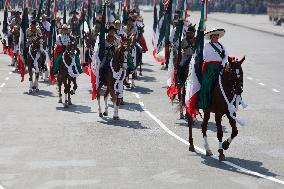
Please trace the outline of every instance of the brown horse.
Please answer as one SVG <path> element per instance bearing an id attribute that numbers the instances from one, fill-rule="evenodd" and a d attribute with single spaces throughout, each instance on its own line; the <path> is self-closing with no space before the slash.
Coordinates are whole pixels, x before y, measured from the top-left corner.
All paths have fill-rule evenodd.
<path id="1" fill-rule="evenodd" d="M 114 58 L 110 61 L 106 71 L 105 74 L 101 75 L 100 78 L 100 84 L 98 88 L 98 97 L 97 97 L 99 108 L 99 117 L 108 116 L 108 106 L 107 99 L 108 101 L 108 96 L 110 93 L 114 108 L 114 114 L 113 119 L 115 120 L 119 120 L 118 111 L 119 105 L 122 99 L 123 87 L 123 83 L 125 78 L 127 66 L 126 60 L 126 56 L 125 56 L 132 48 L 134 44 L 134 36 L 132 36 L 128 39 L 124 39 L 117 49 L 115 49 Z M 104 86 L 106 86 L 106 90 L 104 95 L 105 107 L 105 111 L 102 115 L 101 109 L 100 100 L 100 89 Z"/>
<path id="2" fill-rule="evenodd" d="M 207 128 L 208 122 L 210 118 L 210 113 L 215 113 L 215 120 L 217 128 L 217 136 L 219 143 L 219 160 L 221 161 L 225 160 L 225 156 L 222 150 L 228 150 L 229 146 L 233 139 L 237 136 L 238 132 L 236 124 L 236 117 L 235 111 L 231 110 L 237 108 L 241 101 L 241 95 L 243 91 L 243 77 L 242 64 L 245 59 L 245 56 L 241 61 L 235 60 L 229 58 L 229 62 L 227 64 L 221 72 L 213 88 L 212 93 L 212 102 L 209 108 L 203 110 L 204 114 L 202 125 L 201 123 L 204 142 L 204 146 L 206 150 L 206 155 L 211 157 L 212 153 L 207 140 Z M 222 127 L 221 123 L 223 115 L 226 115 L 229 120 L 230 125 L 232 129 L 231 137 L 222 143 L 223 133 Z M 188 120 L 189 132 L 189 144 L 190 142 L 189 151 L 195 151 L 193 143 L 192 133 L 193 119 L 190 115 Z"/>
<path id="3" fill-rule="evenodd" d="M 26 61 L 28 68 L 30 85 L 29 89 L 29 93 L 31 93 L 33 89 L 34 90 L 37 92 L 39 91 L 38 86 L 39 75 L 42 70 L 46 69 L 45 66 L 45 54 L 41 52 L 43 52 L 42 40 L 42 36 L 37 36 L 32 42 L 30 46 L 29 46 L 27 50 Z M 35 77 L 35 81 L 33 84 L 33 70 L 34 68 Z"/>
<path id="4" fill-rule="evenodd" d="M 70 43 L 67 47 L 65 51 L 63 52 L 61 61 L 60 62 L 60 66 L 59 71 L 57 77 L 58 85 L 59 99 L 58 103 L 62 103 L 62 84 L 64 85 L 64 89 L 65 99 L 64 107 L 67 109 L 68 105 L 72 105 L 71 99 L 71 95 L 75 94 L 75 92 L 77 88 L 76 77 L 80 74 L 76 66 L 75 60 L 78 52 L 77 51 L 77 47 L 76 40 L 75 38 L 71 38 Z M 73 90 L 71 90 L 71 81 L 73 84 Z"/>
<path id="5" fill-rule="evenodd" d="M 12 60 L 12 64 L 10 65 L 15 66 L 15 71 L 18 71 L 18 66 L 17 57 L 19 50 L 19 43 L 20 33 L 20 29 L 16 26 L 15 25 L 12 31 L 12 49 L 13 53 Z"/>

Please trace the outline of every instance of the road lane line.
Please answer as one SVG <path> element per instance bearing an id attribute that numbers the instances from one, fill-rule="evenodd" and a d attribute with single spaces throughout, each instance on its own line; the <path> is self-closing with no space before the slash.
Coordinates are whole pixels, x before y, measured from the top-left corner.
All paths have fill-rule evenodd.
<path id="1" fill-rule="evenodd" d="M 172 136 L 181 142 L 189 146 L 190 145 L 188 141 L 184 140 L 184 139 L 177 135 L 172 131 L 160 120 L 148 110 L 145 107 L 144 103 L 141 101 L 139 101 L 139 103 L 144 112 L 151 118 L 165 131 L 170 135 Z M 223 161 L 223 163 L 234 168 L 235 168 L 241 172 L 252 175 L 269 180 L 280 184 L 284 185 L 284 181 L 277 179 L 273 177 L 268 176 L 257 172 L 252 171 L 237 165 L 228 161 Z M 197 146 L 195 146 L 195 150 L 196 150 L 205 155 L 206 153 L 207 152 L 203 149 Z M 216 160 L 219 160 L 218 156 L 214 155 L 210 157 L 214 159 Z M 135 95 L 134 92 L 133 94 Z"/>
<path id="2" fill-rule="evenodd" d="M 13 73 L 10 71 L 9 74 L 10 75 Z"/>
<path id="3" fill-rule="evenodd" d="M 139 93 L 138 95 L 136 92 L 133 92 L 133 94 L 137 97 L 135 98 L 140 99 Z"/>
<path id="4" fill-rule="evenodd" d="M 9 80 L 9 77 L 6 77 L 5 79 L 6 81 Z"/>
<path id="5" fill-rule="evenodd" d="M 3 88 L 5 85 L 5 83 L 2 83 L 0 87 L 1 88 Z"/>
<path id="6" fill-rule="evenodd" d="M 253 78 L 251 77 L 247 77 L 248 80 L 253 80 Z"/>
<path id="7" fill-rule="evenodd" d="M 262 86 L 265 86 L 265 84 L 260 82 L 258 84 Z"/>
<path id="8" fill-rule="evenodd" d="M 280 93 L 280 91 L 276 89 L 272 89 L 273 92 Z"/>
<path id="9" fill-rule="evenodd" d="M 0 189 L 6 189 L 4 187 L 0 185 Z"/>

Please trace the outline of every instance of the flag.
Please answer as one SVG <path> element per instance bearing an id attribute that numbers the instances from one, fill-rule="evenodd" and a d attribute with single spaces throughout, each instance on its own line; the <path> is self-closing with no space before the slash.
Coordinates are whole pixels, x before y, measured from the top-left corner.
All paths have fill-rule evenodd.
<path id="1" fill-rule="evenodd" d="M 26 45 L 26 31 L 28 27 L 29 23 L 28 12 L 28 6 L 27 1 L 24 1 L 24 9 L 22 14 L 22 18 L 20 32 L 19 49 L 19 53 L 17 58 L 18 60 L 18 69 L 20 73 L 22 79 L 21 80 L 22 83 L 24 80 L 25 70 L 24 61 Z"/>
<path id="2" fill-rule="evenodd" d="M 8 14 L 7 5 L 8 5 L 10 0 L 6 0 L 5 6 L 4 9 L 4 16 L 3 25 L 3 29 L 2 30 L 3 34 L 7 34 L 8 30 Z"/>
<path id="3" fill-rule="evenodd" d="M 38 12 L 36 19 L 38 22 L 40 19 L 40 18 L 43 6 L 43 0 L 41 0 L 40 3 L 40 4 Z"/>
<path id="4" fill-rule="evenodd" d="M 129 9 L 129 0 L 125 0 L 125 10 L 128 11 Z"/>
<path id="5" fill-rule="evenodd" d="M 198 109 L 197 105 L 198 101 L 198 93 L 200 89 L 201 85 L 201 74 L 203 59 L 204 39 L 205 24 L 207 15 L 206 11 L 207 9 L 208 4 L 208 0 L 203 0 L 201 10 L 201 16 L 197 33 L 196 42 L 196 48 L 194 56 L 192 57 L 191 64 L 192 66 L 191 77 L 187 82 L 186 95 L 185 99 L 186 109 L 187 114 L 191 116 L 191 117 L 195 117 L 198 113 Z"/>
<path id="6" fill-rule="evenodd" d="M 63 17 L 63 24 L 66 24 L 67 23 L 66 16 L 67 16 L 66 13 L 66 0 L 64 0 L 64 4 Z"/>
<path id="7" fill-rule="evenodd" d="M 78 7 L 77 0 L 75 0 L 74 5 L 74 10 L 77 10 L 77 5 Z"/>
<path id="8" fill-rule="evenodd" d="M 51 2 L 50 1 L 52 0 L 47 0 L 46 7 L 46 13 L 47 17 L 50 17 L 50 8 Z"/>
<path id="9" fill-rule="evenodd" d="M 56 18 L 57 10 L 56 0 L 54 0 L 53 5 L 53 19 L 55 19 Z"/>
<path id="10" fill-rule="evenodd" d="M 185 18 L 183 19 L 187 18 L 188 14 L 187 16 L 188 6 L 188 0 L 182 0 L 181 7 L 180 18 Z"/>
<path id="11" fill-rule="evenodd" d="M 95 55 L 92 56 L 96 58 L 95 59 L 93 58 L 91 66 L 91 73 L 92 91 L 92 100 L 96 99 L 98 93 L 99 77 L 99 69 L 100 63 L 104 57 L 105 51 L 105 43 L 106 25 L 106 4 L 104 4 L 103 9 L 103 15 L 101 19 L 101 25 L 99 37 L 99 44 L 95 46 L 99 46 L 99 48 Z"/>
<path id="12" fill-rule="evenodd" d="M 182 57 L 182 53 L 181 42 L 183 27 L 183 20 L 179 20 L 178 24 L 175 31 L 175 33 L 174 40 L 173 44 L 177 43 L 175 41 L 178 41 L 178 50 L 174 49 L 171 52 L 171 54 L 168 69 L 168 77 L 167 84 L 168 82 L 167 94 L 170 98 L 172 102 L 178 93 L 178 79 L 177 74 L 179 71 L 179 66 L 177 66 L 181 61 Z"/>

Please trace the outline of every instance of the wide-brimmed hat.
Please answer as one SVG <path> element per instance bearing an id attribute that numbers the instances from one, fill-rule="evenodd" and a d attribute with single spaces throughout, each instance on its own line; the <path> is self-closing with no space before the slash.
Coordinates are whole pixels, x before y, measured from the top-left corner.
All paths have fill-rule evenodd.
<path id="1" fill-rule="evenodd" d="M 116 31 L 117 30 L 114 25 L 110 25 L 107 30 L 107 32 L 112 31 L 110 30 L 115 30 Z"/>
<path id="2" fill-rule="evenodd" d="M 205 34 L 204 38 L 208 40 L 210 40 L 210 36 L 216 34 L 218 34 L 220 39 L 222 37 L 225 35 L 225 29 L 214 29 L 216 28 L 212 29 L 205 33 Z"/>
<path id="3" fill-rule="evenodd" d="M 74 10 L 70 12 L 70 14 L 74 14 L 74 13 L 78 15 L 80 13 L 76 10 Z"/>
<path id="4" fill-rule="evenodd" d="M 17 13 L 21 14 L 23 12 L 19 10 L 15 10 L 14 14 L 18 14 Z"/>
<path id="5" fill-rule="evenodd" d="M 67 29 L 68 31 L 69 28 L 67 24 L 63 24 L 61 28 L 63 29 Z"/>
<path id="6" fill-rule="evenodd" d="M 126 18 L 126 21 L 132 20 L 134 23 L 135 20 L 130 16 Z"/>
<path id="7" fill-rule="evenodd" d="M 190 25 L 187 30 L 186 33 L 193 32 L 195 33 L 196 31 L 195 26 L 197 25 Z"/>
<path id="8" fill-rule="evenodd" d="M 33 18 L 30 22 L 30 24 L 37 24 L 37 21 L 34 19 Z"/>

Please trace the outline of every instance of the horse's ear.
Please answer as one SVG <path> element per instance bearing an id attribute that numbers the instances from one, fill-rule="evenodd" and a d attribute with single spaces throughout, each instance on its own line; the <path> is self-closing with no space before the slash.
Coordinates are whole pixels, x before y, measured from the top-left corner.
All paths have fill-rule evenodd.
<path id="1" fill-rule="evenodd" d="M 245 58 L 245 56 L 237 63 L 242 64 L 244 62 Z"/>

